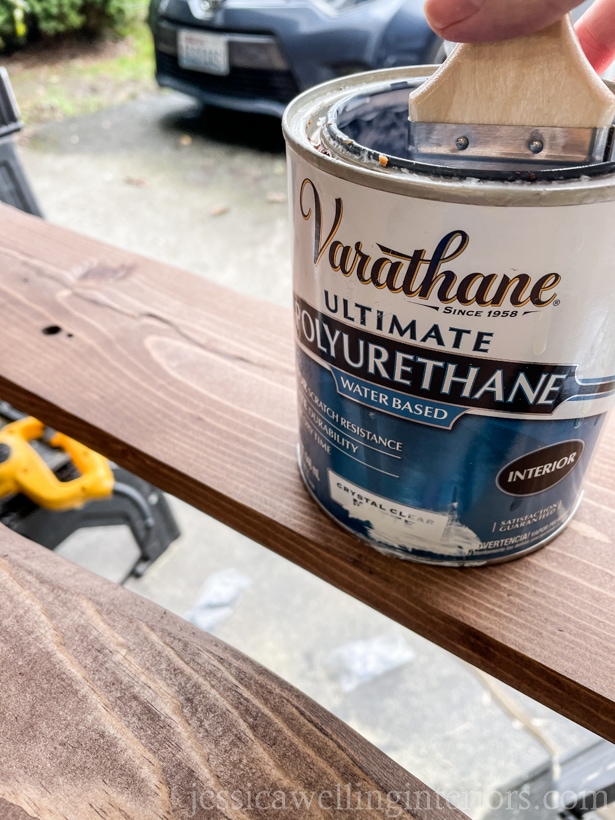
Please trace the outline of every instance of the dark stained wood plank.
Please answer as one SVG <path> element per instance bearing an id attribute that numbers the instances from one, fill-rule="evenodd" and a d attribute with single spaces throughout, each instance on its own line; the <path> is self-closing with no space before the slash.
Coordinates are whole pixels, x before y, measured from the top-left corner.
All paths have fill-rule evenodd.
<path id="1" fill-rule="evenodd" d="M 310 817 L 352 816 L 344 808 L 362 806 L 361 817 L 378 818 L 398 817 L 437 820 L 465 820 L 463 815 L 337 719 L 289 685 L 227 645 L 141 597 L 85 571 L 0 526 L 0 722 L 0 817 L 9 820 L 98 820 L 102 818 L 134 820 L 201 820 L 205 818 Z"/>
<path id="2" fill-rule="evenodd" d="M 549 547 L 511 564 L 468 570 L 432 568 L 387 558 L 350 537 L 316 509 L 302 487 L 295 464 L 296 425 L 290 312 L 224 289 L 164 265 L 140 258 L 5 209 L 0 210 L 0 289 L 5 327 L 0 342 L 0 395 L 99 450 L 135 472 L 248 535 L 435 642 L 615 742 L 615 573 L 612 556 L 615 527 L 615 437 L 611 431 L 602 445 L 583 504 L 574 523 Z M 62 328 L 56 334 L 44 335 L 48 327 Z"/>
<path id="3" fill-rule="evenodd" d="M 34 820 L 32 816 L 19 807 L 0 798 L 0 820 Z"/>

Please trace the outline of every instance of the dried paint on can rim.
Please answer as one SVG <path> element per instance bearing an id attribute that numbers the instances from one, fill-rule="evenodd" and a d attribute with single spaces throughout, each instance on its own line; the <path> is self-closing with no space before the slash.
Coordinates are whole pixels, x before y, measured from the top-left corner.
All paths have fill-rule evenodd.
<path id="1" fill-rule="evenodd" d="M 538 548 L 559 533 L 579 506 L 584 475 L 615 396 L 615 338 L 611 329 L 615 292 L 610 273 L 615 249 L 608 227 L 615 216 L 615 180 L 610 169 L 548 169 L 542 174 L 508 173 L 497 179 L 456 176 L 444 168 L 427 175 L 403 155 L 407 90 L 425 79 L 425 67 L 363 74 L 311 90 L 291 103 L 284 120 L 289 159 L 293 230 L 294 294 L 300 424 L 299 464 L 305 483 L 319 504 L 345 528 L 385 553 L 417 561 L 458 566 L 478 565 L 512 558 Z"/>

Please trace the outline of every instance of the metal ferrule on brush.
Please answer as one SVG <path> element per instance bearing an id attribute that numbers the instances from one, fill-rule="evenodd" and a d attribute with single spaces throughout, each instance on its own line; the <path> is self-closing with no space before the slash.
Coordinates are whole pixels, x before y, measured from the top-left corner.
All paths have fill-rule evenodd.
<path id="1" fill-rule="evenodd" d="M 505 169 L 508 165 L 512 168 L 553 167 L 589 165 L 611 161 L 613 154 L 613 126 L 593 128 L 513 126 L 418 122 L 409 121 L 409 143 L 408 148 L 411 159 L 422 162 L 468 169 L 475 167 Z"/>

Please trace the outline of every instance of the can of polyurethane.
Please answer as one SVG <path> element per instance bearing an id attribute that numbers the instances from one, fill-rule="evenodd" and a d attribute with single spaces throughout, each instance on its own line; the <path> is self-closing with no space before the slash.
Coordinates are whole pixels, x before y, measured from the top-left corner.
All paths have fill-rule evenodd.
<path id="1" fill-rule="evenodd" d="M 323 85 L 298 97 L 286 110 L 284 128 L 288 147 L 293 234 L 294 297 L 300 426 L 299 462 L 304 481 L 317 502 L 345 528 L 386 554 L 428 563 L 463 566 L 507 560 L 542 546 L 563 529 L 580 503 L 583 478 L 610 409 L 615 391 L 615 230 L 615 166 L 606 162 L 591 168 L 565 167 L 501 172 L 488 167 L 463 174 L 411 162 L 406 155 L 408 94 L 434 70 L 418 67 L 377 72 Z"/>

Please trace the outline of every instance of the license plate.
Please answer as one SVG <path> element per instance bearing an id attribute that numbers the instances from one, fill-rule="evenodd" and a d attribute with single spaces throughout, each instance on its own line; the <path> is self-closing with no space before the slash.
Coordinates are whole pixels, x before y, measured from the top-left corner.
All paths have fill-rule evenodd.
<path id="1" fill-rule="evenodd" d="M 222 35 L 180 29 L 178 39 L 178 64 L 183 68 L 219 75 L 228 75 L 230 70 L 228 51 L 228 42 L 226 37 Z"/>

